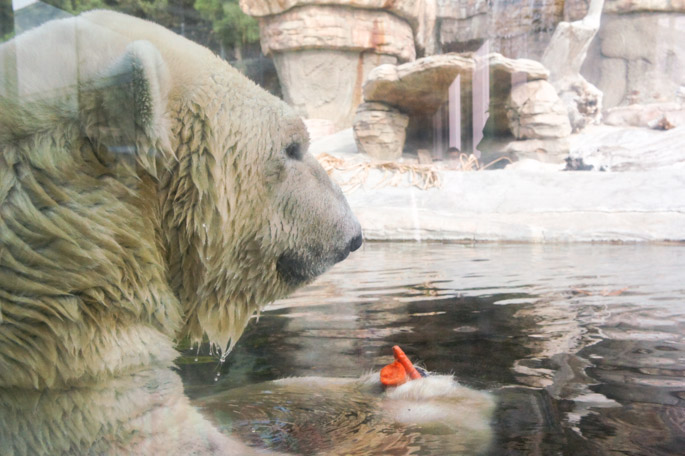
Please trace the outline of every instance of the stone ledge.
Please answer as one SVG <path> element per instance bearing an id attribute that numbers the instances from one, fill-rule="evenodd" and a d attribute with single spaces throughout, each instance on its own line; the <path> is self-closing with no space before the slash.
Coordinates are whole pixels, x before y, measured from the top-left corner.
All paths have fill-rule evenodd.
<path id="1" fill-rule="evenodd" d="M 647 172 L 619 173 L 502 170 L 475 172 L 443 172 L 443 188 L 422 191 L 411 187 L 382 188 L 369 191 L 359 190 L 346 195 L 351 207 L 363 227 L 365 239 L 374 240 L 508 241 L 515 242 L 592 242 L 685 241 L 685 181 L 682 173 L 664 170 Z M 669 194 L 668 200 L 664 200 L 664 194 Z"/>
<path id="2" fill-rule="evenodd" d="M 327 5 L 325 6 L 305 6 L 296 8 L 274 16 L 268 16 L 260 19 L 260 28 L 262 51 L 266 56 L 278 52 L 295 51 L 307 49 L 316 49 L 358 51 L 372 51 L 376 53 L 395 56 L 401 61 L 410 61 L 415 59 L 416 54 L 412 29 L 408 22 L 386 11 L 358 9 Z"/>
<path id="3" fill-rule="evenodd" d="M 630 14 L 638 12 L 685 12 L 685 0 L 606 0 L 603 10 L 604 13 L 623 13 Z"/>
<path id="4" fill-rule="evenodd" d="M 295 8 L 305 6 L 337 6 L 362 9 L 377 10 L 385 10 L 394 14 L 408 21 L 413 25 L 419 20 L 421 1 L 395 1 L 389 2 L 386 0 L 240 0 L 240 7 L 246 14 L 256 17 L 262 17 L 280 14 Z"/>
<path id="5" fill-rule="evenodd" d="M 493 213 L 481 214 L 449 214 L 420 210 L 416 214 L 405 207 L 397 208 L 352 208 L 361 223 L 366 241 L 441 241 L 464 242 L 523 242 L 546 243 L 617 242 L 684 242 L 685 213 L 658 212 L 621 214 L 589 212 L 497 214 Z M 418 218 L 419 223 L 413 223 Z"/>

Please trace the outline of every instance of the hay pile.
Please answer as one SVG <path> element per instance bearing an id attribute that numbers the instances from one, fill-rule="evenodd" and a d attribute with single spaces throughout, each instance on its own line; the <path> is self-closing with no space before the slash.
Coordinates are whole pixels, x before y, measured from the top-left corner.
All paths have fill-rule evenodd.
<path id="1" fill-rule="evenodd" d="M 435 166 L 422 164 L 372 161 L 368 161 L 358 158 L 347 160 L 323 153 L 316 157 L 328 174 L 332 175 L 334 171 L 340 171 L 351 176 L 345 181 L 341 181 L 339 174 L 337 181 L 343 191 L 350 192 L 366 185 L 370 170 L 376 169 L 384 173 L 382 179 L 370 188 L 379 188 L 387 186 L 399 186 L 408 180 L 409 186 L 415 186 L 423 190 L 441 186 L 441 177 Z"/>
<path id="2" fill-rule="evenodd" d="M 336 176 L 336 180 L 344 192 L 351 192 L 361 187 L 366 186 L 370 170 L 380 170 L 383 174 L 381 180 L 369 188 L 374 189 L 389 186 L 397 187 L 403 184 L 416 187 L 422 190 L 441 187 L 442 181 L 441 170 L 471 171 L 481 171 L 502 160 L 511 161 L 507 158 L 503 157 L 483 166 L 475 156 L 462 153 L 454 160 L 443 162 L 436 162 L 428 164 L 414 163 L 400 163 L 392 161 L 371 161 L 358 156 L 347 160 L 324 153 L 315 156 L 330 176 L 337 170 L 350 176 L 346 181 L 342 181 L 341 172 Z"/>

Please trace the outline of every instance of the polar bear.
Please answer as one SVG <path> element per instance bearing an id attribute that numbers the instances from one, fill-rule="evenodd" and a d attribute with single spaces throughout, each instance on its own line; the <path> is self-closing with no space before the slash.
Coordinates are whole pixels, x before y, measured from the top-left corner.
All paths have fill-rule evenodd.
<path id="1" fill-rule="evenodd" d="M 257 87 L 208 50 L 154 24 L 114 12 L 98 11 L 47 23 L 0 46 L 0 454 L 248 454 L 253 451 L 220 433 L 189 404 L 173 368 L 175 338 L 188 336 L 197 341 L 203 337 L 229 351 L 255 310 L 308 282 L 361 246 L 361 230 L 343 195 L 308 151 L 308 135 L 302 122 L 286 104 Z"/>

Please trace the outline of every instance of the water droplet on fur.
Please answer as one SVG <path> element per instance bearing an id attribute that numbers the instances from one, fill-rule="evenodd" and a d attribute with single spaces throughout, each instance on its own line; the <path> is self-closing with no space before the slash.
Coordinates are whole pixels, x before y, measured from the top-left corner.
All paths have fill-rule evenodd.
<path id="1" fill-rule="evenodd" d="M 222 366 L 225 361 L 232 350 L 233 347 L 231 346 L 230 342 L 229 342 L 225 350 L 221 353 L 220 360 L 220 366 Z"/>

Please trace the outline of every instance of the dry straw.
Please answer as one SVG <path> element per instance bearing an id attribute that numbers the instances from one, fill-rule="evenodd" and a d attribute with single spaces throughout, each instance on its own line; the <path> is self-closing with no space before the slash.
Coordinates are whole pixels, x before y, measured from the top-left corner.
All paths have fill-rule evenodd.
<path id="1" fill-rule="evenodd" d="M 345 192 L 351 192 L 366 185 L 370 170 L 375 169 L 381 171 L 383 175 L 380 181 L 372 186 L 372 189 L 390 186 L 397 187 L 404 183 L 408 176 L 409 186 L 414 186 L 422 190 L 441 187 L 442 181 L 441 170 L 473 171 L 481 171 L 501 161 L 512 161 L 507 157 L 501 157 L 483 166 L 474 155 L 462 153 L 454 160 L 440 164 L 400 163 L 392 161 L 371 161 L 355 158 L 347 160 L 324 153 L 315 156 L 330 176 L 335 170 L 352 174 L 347 181 L 338 183 Z"/>

